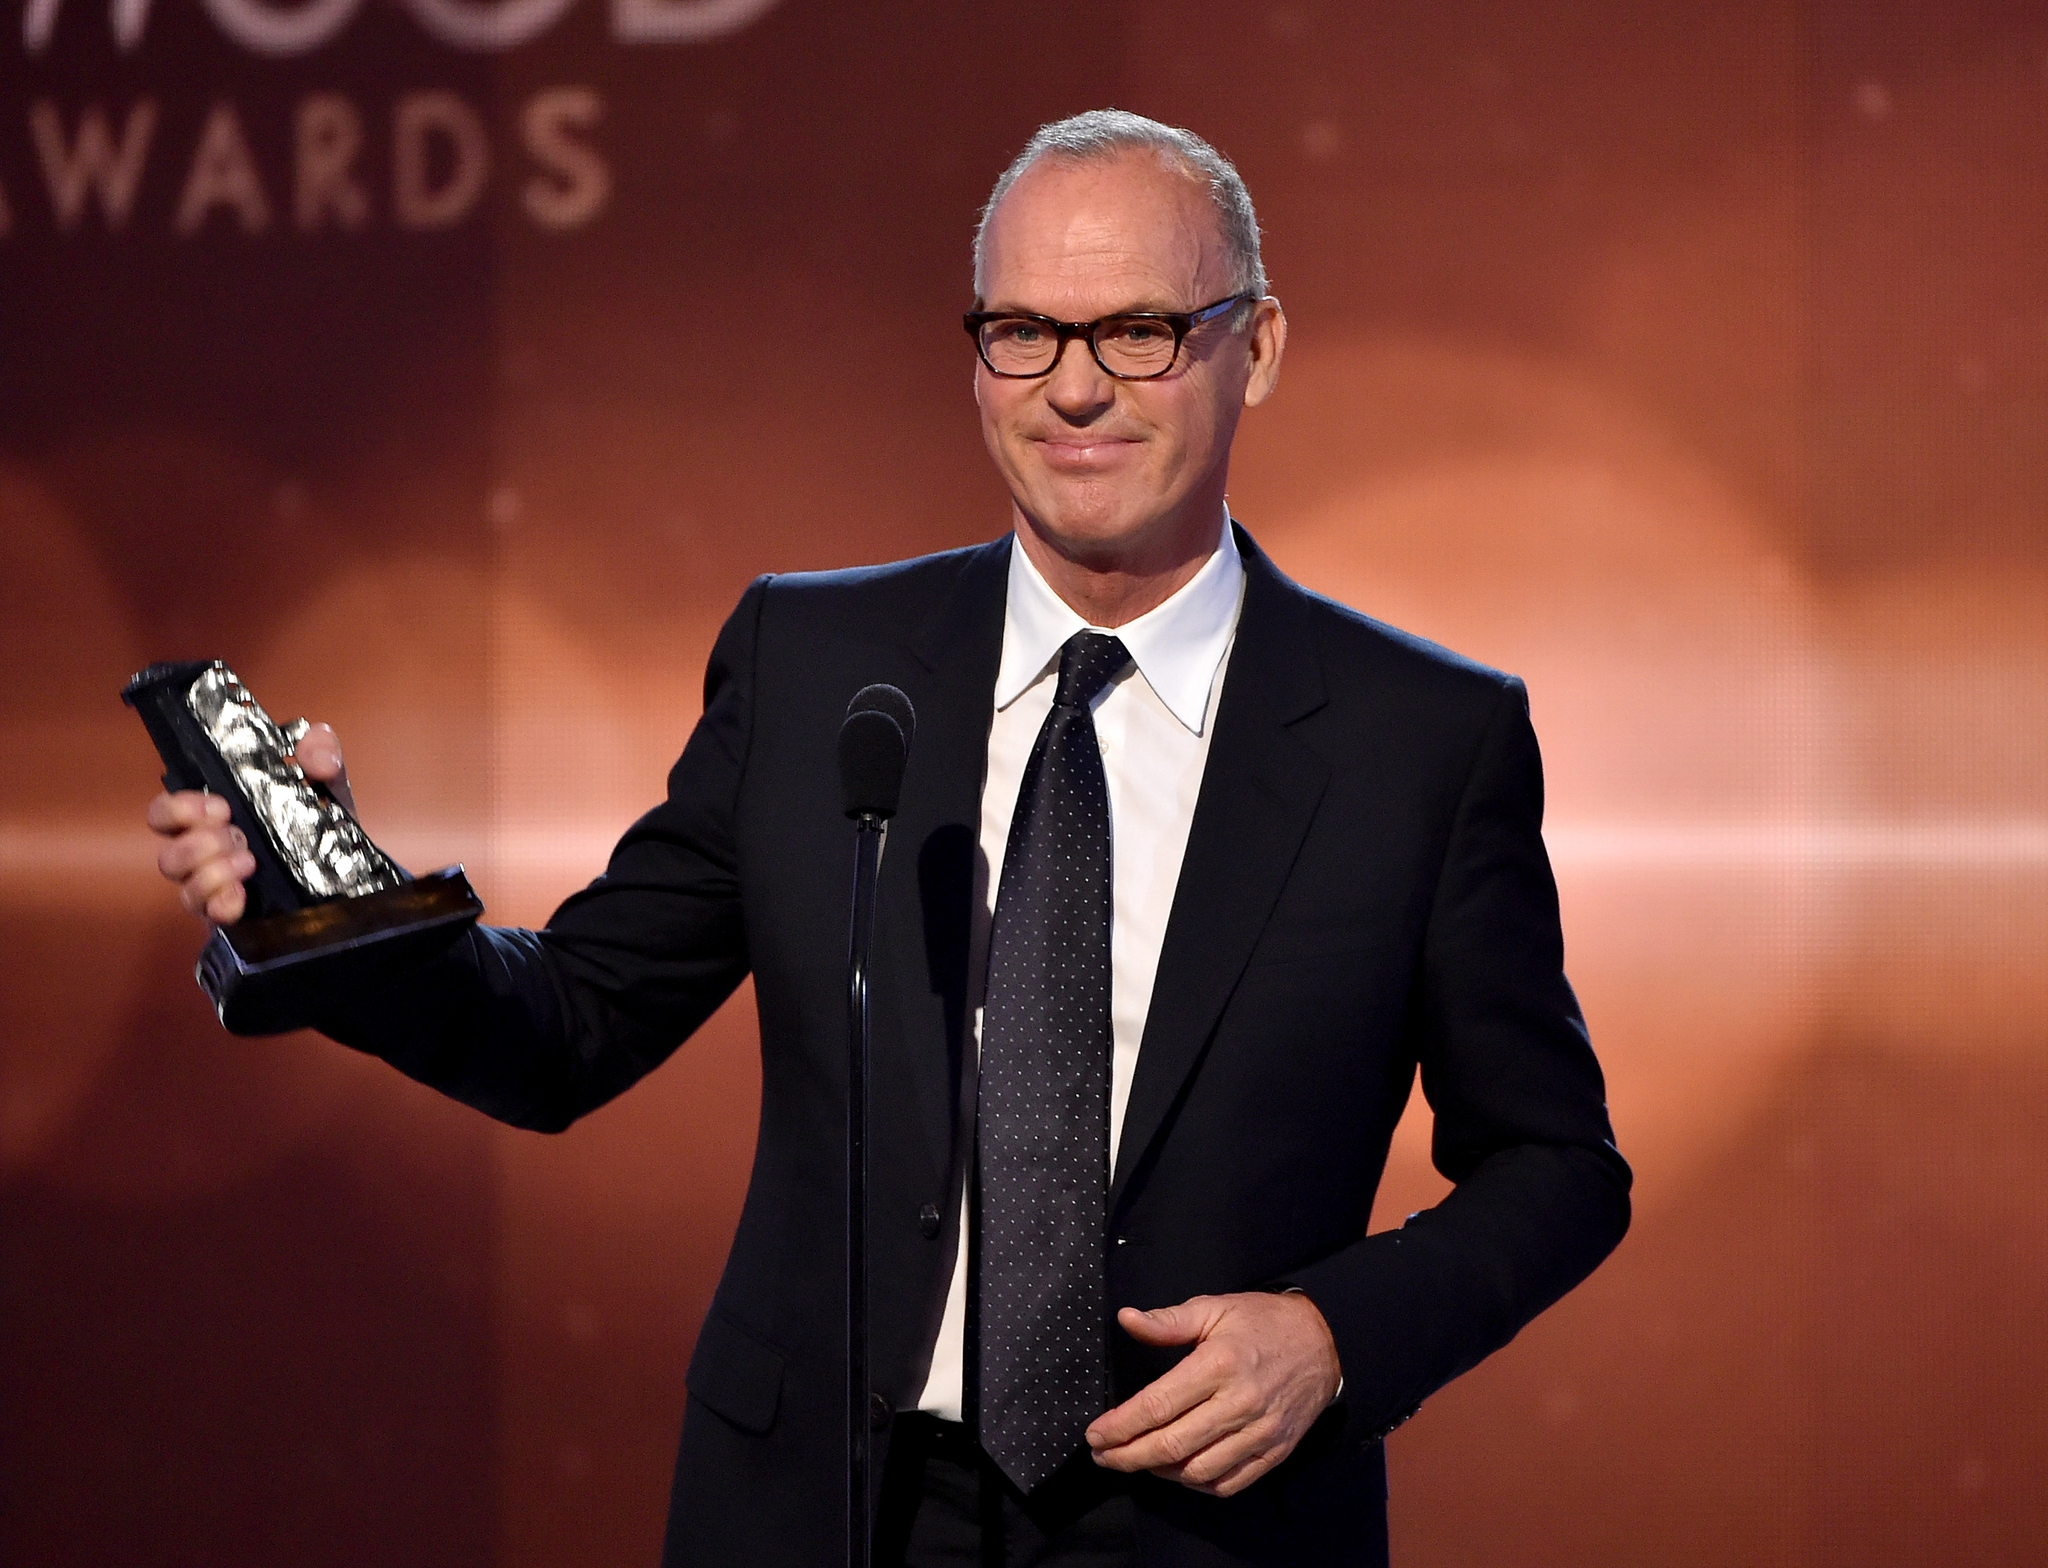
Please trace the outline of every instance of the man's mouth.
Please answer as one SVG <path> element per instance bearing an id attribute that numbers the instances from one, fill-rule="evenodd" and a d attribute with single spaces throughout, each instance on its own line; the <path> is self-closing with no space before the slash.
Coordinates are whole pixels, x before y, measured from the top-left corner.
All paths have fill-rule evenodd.
<path id="1" fill-rule="evenodd" d="M 1096 471 L 1125 459 L 1137 450 L 1140 443 L 1129 438 L 1090 434 L 1032 438 L 1045 463 L 1055 471 L 1081 473 Z"/>

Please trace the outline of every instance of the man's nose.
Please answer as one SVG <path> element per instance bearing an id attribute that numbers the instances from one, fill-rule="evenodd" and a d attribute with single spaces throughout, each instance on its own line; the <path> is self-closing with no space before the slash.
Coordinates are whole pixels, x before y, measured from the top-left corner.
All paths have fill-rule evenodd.
<path id="1" fill-rule="evenodd" d="M 1115 400 L 1117 382 L 1103 370 L 1085 338 L 1075 336 L 1064 343 L 1054 366 L 1044 379 L 1045 397 L 1053 409 L 1068 419 L 1084 419 L 1099 413 Z"/>

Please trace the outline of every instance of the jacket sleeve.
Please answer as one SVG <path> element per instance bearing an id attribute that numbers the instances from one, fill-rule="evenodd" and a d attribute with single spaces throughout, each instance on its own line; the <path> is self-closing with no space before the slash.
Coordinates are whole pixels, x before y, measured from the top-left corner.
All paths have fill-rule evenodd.
<path id="1" fill-rule="evenodd" d="M 1400 1229 L 1369 1237 L 1288 1276 L 1316 1302 L 1331 1327 L 1342 1363 L 1347 1432 L 1380 1436 L 1408 1417 L 1430 1393 L 1481 1361 L 1591 1272 L 1628 1228 L 1630 1171 L 1616 1149 L 1605 1105 L 1602 1076 L 1565 973 L 1556 888 L 1541 835 L 1542 769 L 1522 683 L 1507 679 L 1485 726 L 1454 817 L 1429 914 L 1411 1016 L 1423 1090 L 1434 1114 L 1433 1160 L 1455 1189 Z"/>
<path id="2" fill-rule="evenodd" d="M 604 875 L 565 902 L 542 932 L 477 926 L 443 956 L 320 1020 L 322 1033 L 385 1059 L 413 1078 L 515 1126 L 555 1132 L 612 1098 L 658 1066 L 729 996 L 748 972 L 735 822 L 754 716 L 755 646 L 768 577 L 751 585 L 722 629 L 707 666 L 702 716 L 669 776 L 667 798 L 633 825 L 616 846 Z"/>

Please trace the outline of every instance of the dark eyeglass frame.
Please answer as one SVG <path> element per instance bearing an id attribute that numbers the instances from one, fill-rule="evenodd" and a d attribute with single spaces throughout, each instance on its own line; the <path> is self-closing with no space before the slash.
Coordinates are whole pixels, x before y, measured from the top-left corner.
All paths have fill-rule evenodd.
<path id="1" fill-rule="evenodd" d="M 1119 380 L 1138 381 L 1161 378 L 1176 368 L 1184 341 L 1194 329 L 1238 305 L 1253 302 L 1256 297 L 1242 292 L 1187 312 L 1124 311 L 1085 322 L 1064 322 L 1037 313 L 1014 311 L 977 311 L 964 314 L 964 326 L 975 343 L 980 362 L 991 374 L 1008 379 L 1040 379 L 1056 369 L 1070 340 L 1079 338 L 1087 342 L 1092 357 L 1105 373 Z M 1138 375 L 1117 371 L 1105 363 L 1097 346 L 1096 334 L 1105 324 L 1133 321 L 1156 323 L 1169 329 L 1173 336 L 1173 352 L 1165 367 Z M 990 360 L 982 336 L 982 328 L 993 321 L 1030 321 L 1056 334 L 1054 356 L 1042 371 L 1000 371 Z"/>

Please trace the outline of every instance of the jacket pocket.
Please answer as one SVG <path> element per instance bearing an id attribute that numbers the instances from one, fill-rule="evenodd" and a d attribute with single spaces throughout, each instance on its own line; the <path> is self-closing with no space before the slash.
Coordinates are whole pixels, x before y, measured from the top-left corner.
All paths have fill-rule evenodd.
<path id="1" fill-rule="evenodd" d="M 786 1358 L 713 1308 L 705 1319 L 685 1378 L 689 1393 L 702 1404 L 738 1428 L 755 1436 L 765 1435 L 772 1426 L 778 1408 Z"/>

